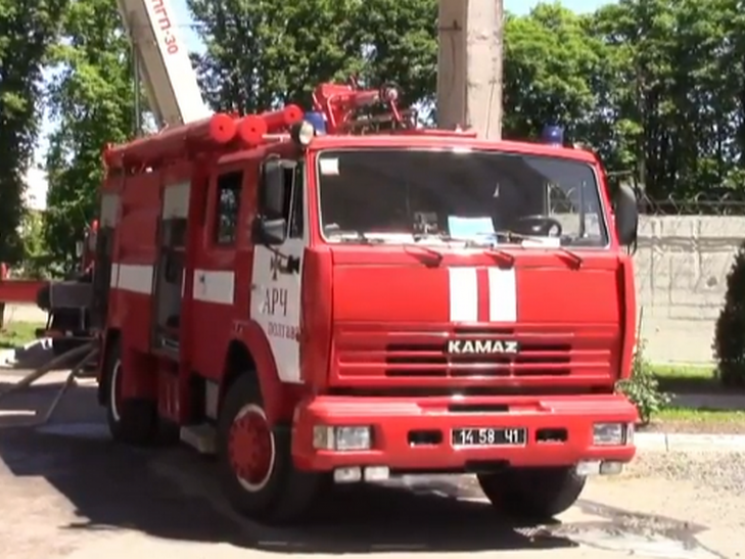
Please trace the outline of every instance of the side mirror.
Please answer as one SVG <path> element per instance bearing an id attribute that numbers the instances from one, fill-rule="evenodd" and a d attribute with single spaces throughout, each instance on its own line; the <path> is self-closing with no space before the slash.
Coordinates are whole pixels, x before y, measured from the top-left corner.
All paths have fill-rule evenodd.
<path id="1" fill-rule="evenodd" d="M 83 256 L 84 248 L 84 243 L 81 241 L 77 241 L 75 244 L 75 252 L 76 258 L 80 258 Z"/>
<path id="2" fill-rule="evenodd" d="M 284 182 L 284 169 L 279 160 L 268 160 L 263 164 L 261 180 L 259 191 L 259 214 L 273 221 L 284 215 L 284 197 L 285 193 Z"/>
<path id="3" fill-rule="evenodd" d="M 639 215 L 638 206 L 635 192 L 628 184 L 621 184 L 618 188 L 615 200 L 615 225 L 618 238 L 620 243 L 625 246 L 631 246 L 636 242 L 638 229 Z"/>
<path id="4" fill-rule="evenodd" d="M 254 221 L 252 235 L 255 242 L 264 245 L 278 245 L 284 243 L 286 236 L 287 224 L 286 220 L 282 218 L 278 219 L 268 219 L 261 217 L 257 217 Z"/>

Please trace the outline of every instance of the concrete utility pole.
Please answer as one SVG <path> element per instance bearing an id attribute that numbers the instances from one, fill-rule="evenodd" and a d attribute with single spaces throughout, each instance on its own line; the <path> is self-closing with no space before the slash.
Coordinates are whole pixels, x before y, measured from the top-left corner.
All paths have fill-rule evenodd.
<path id="1" fill-rule="evenodd" d="M 458 125 L 477 130 L 479 137 L 490 139 L 501 139 L 502 127 L 502 70 L 503 48 L 503 0 L 439 0 L 439 44 L 437 90 L 437 104 L 438 126 L 445 128 L 453 128 Z"/>

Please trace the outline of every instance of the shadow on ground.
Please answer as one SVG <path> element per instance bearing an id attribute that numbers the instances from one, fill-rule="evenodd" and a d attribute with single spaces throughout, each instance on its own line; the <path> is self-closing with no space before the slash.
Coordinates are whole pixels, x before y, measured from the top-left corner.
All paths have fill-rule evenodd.
<path id="1" fill-rule="evenodd" d="M 181 447 L 152 450 L 136 450 L 113 444 L 108 438 L 100 413 L 95 408 L 95 388 L 78 386 L 63 403 L 57 419 L 44 429 L 20 428 L 0 429 L 0 458 L 15 477 L 37 476 L 43 478 L 73 504 L 77 517 L 61 529 L 78 531 L 112 529 L 136 530 L 155 537 L 182 541 L 223 542 L 242 547 L 292 553 L 347 553 L 377 551 L 460 551 L 545 549 L 576 546 L 569 538 L 553 536 L 546 528 L 511 524 L 496 515 L 488 504 L 458 499 L 472 495 L 472 489 L 462 487 L 457 480 L 435 479 L 413 487 L 361 487 L 331 492 L 322 504 L 312 525 L 301 528 L 272 528 L 258 525 L 236 516 L 219 496 L 212 463 Z M 32 398 L 24 403 L 15 401 L 16 410 L 40 400 L 52 401 L 55 385 L 39 387 L 34 397 L 19 395 L 13 398 Z M 10 401 L 0 402 L 0 409 L 7 409 Z"/>
<path id="2" fill-rule="evenodd" d="M 0 385 L 0 431 L 10 428 L 38 425 L 45 417 L 69 373 L 68 371 L 53 371 L 43 378 L 39 382 L 17 392 L 7 393 L 25 374 L 20 372 L 16 378 L 5 373 L 1 376 Z M 64 422 L 73 423 L 100 421 L 103 416 L 102 412 L 95 404 L 96 388 L 92 380 L 82 379 L 76 381 L 57 405 L 51 420 L 61 417 Z"/>

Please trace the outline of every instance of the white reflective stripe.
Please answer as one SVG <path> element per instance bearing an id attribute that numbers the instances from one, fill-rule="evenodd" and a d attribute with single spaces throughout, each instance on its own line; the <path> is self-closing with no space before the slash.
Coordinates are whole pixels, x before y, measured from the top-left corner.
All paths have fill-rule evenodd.
<path id="1" fill-rule="evenodd" d="M 488 268 L 488 274 L 489 296 L 489 318 L 490 322 L 517 322 L 517 307 L 516 274 L 514 268 L 505 269 L 495 268 Z"/>
<path id="2" fill-rule="evenodd" d="M 152 294 L 153 284 L 153 265 L 127 264 L 120 263 L 116 266 L 118 270 L 116 285 L 117 288 L 129 291 L 148 295 Z M 112 283 L 114 277 L 112 272 Z"/>
<path id="3" fill-rule="evenodd" d="M 111 267 L 110 282 L 110 287 L 112 288 L 116 288 L 117 286 L 119 271 L 119 265 L 116 263 L 112 263 Z"/>
<path id="4" fill-rule="evenodd" d="M 169 185 L 164 189 L 163 200 L 162 219 L 166 220 L 176 218 L 187 218 L 189 210 L 190 182 L 186 181 L 177 184 Z"/>
<path id="5" fill-rule="evenodd" d="M 450 322 L 474 322 L 478 321 L 478 291 L 477 268 L 449 268 Z"/>
<path id="6" fill-rule="evenodd" d="M 232 305 L 234 302 L 234 283 L 235 279 L 233 271 L 214 271 L 197 269 L 194 271 L 193 292 L 193 299 L 199 301 L 219 304 Z"/>

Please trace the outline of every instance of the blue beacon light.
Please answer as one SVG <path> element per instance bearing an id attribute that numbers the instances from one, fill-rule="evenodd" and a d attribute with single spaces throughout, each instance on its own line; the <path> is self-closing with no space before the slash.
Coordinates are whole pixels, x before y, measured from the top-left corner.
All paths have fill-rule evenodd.
<path id="1" fill-rule="evenodd" d="M 314 127 L 316 135 L 322 135 L 326 133 L 326 125 L 325 121 L 324 114 L 320 112 L 306 112 L 304 116 L 304 120 L 310 123 Z"/>
<path id="2" fill-rule="evenodd" d="M 542 142 L 550 145 L 558 147 L 563 146 L 564 140 L 564 128 L 560 126 L 554 125 L 546 125 L 543 129 L 541 136 Z"/>

